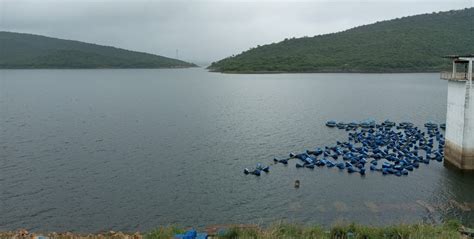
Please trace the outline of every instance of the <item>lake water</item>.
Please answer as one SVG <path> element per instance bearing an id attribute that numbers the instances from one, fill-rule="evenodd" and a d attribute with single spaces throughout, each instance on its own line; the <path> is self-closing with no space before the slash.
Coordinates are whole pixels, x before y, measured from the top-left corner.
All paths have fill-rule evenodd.
<path id="1" fill-rule="evenodd" d="M 273 157 L 286 157 L 288 153 L 332 145 L 338 140 L 346 140 L 346 131 L 328 128 L 323 124 L 328 120 L 349 121 L 370 119 L 379 120 L 410 121 L 420 125 L 429 120 L 440 123 L 445 121 L 447 82 L 439 79 L 439 74 L 305 74 L 239 75 L 212 73 L 197 68 L 178 70 L 0 70 L 0 230 L 26 228 L 31 230 L 92 232 L 103 230 L 147 231 L 157 226 L 171 224 L 200 227 L 213 224 L 256 223 L 264 225 L 281 220 L 306 224 L 315 223 L 325 225 L 345 221 L 376 225 L 418 222 L 438 223 L 448 218 L 456 218 L 469 226 L 474 224 L 474 175 L 461 173 L 434 162 L 405 177 L 386 176 L 370 172 L 364 177 L 339 171 L 335 168 L 296 169 L 292 160 L 288 166 L 273 165 L 269 174 L 258 177 L 243 174 L 243 169 L 258 163 L 271 164 Z M 296 179 L 302 181 L 299 190 L 292 187 Z"/>

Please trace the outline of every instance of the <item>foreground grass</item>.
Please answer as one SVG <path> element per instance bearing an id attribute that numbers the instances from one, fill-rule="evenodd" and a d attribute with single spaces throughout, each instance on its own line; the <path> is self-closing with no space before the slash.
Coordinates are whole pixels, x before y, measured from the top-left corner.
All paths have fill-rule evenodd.
<path id="1" fill-rule="evenodd" d="M 415 224 L 409 225 L 401 225 L 382 227 L 367 226 L 354 224 L 345 224 L 335 225 L 329 229 L 318 226 L 305 226 L 293 224 L 281 223 L 277 223 L 267 228 L 253 227 L 242 228 L 232 227 L 219 233 L 211 238 L 259 238 L 263 239 L 284 238 L 305 238 L 338 239 L 370 239 L 374 238 L 399 239 L 408 239 L 457 238 L 471 238 L 459 233 L 460 223 L 453 221 L 440 225 Z M 173 238 L 174 233 L 180 233 L 184 232 L 174 227 L 164 227 L 151 232 L 145 235 L 145 238 L 150 239 Z"/>
<path id="2" fill-rule="evenodd" d="M 249 225 L 220 228 L 220 230 L 208 231 L 210 238 L 221 238 L 225 239 L 240 238 L 259 238 L 264 239 L 285 238 L 350 239 L 376 239 L 380 238 L 385 239 L 434 239 L 441 238 L 451 239 L 460 238 L 465 239 L 470 238 L 474 238 L 474 230 L 462 227 L 459 222 L 454 221 L 450 221 L 440 225 L 416 224 L 408 224 L 380 227 L 359 225 L 357 224 L 343 224 L 335 225 L 329 228 L 325 228 L 318 226 L 305 226 L 296 224 L 282 223 L 276 223 L 268 227 L 261 227 Z M 51 239 L 100 239 L 169 239 L 178 233 L 184 233 L 185 229 L 173 226 L 169 226 L 158 228 L 145 234 L 136 233 L 130 234 L 110 231 L 105 233 L 84 235 L 67 232 L 68 233 L 56 233 L 38 234 L 30 233 L 25 230 L 21 230 L 14 232 L 0 232 L 0 239 L 7 238 L 16 238 L 20 239 L 41 238 L 36 236 L 41 235 Z"/>

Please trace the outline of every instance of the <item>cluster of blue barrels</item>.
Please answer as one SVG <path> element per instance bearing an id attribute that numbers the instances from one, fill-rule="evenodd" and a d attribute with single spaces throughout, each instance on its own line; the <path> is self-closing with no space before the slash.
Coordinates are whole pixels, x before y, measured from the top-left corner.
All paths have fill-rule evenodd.
<path id="1" fill-rule="evenodd" d="M 251 170 L 247 168 L 244 169 L 244 174 L 248 175 L 251 174 L 256 176 L 260 176 L 262 173 L 263 172 L 268 173 L 270 168 L 270 166 L 265 166 L 260 163 L 257 163 L 256 168 Z"/>
<path id="2" fill-rule="evenodd" d="M 289 157 L 281 159 L 274 158 L 274 163 L 287 165 L 289 160 L 298 160 L 295 167 L 312 169 L 319 167 L 337 168 L 341 171 L 346 171 L 349 173 L 358 173 L 365 176 L 367 170 L 375 172 L 379 172 L 384 175 L 394 175 L 398 176 L 407 175 L 419 168 L 421 164 L 430 164 L 431 161 L 442 162 L 444 158 L 444 147 L 445 141 L 442 131 L 447 126 L 444 124 L 437 124 L 430 122 L 426 123 L 423 128 L 419 128 L 412 123 L 406 122 L 397 123 L 387 120 L 379 124 L 374 121 L 367 121 L 360 123 L 353 122 L 348 123 L 329 121 L 325 125 L 332 128 L 337 128 L 348 132 L 348 140 L 344 142 L 337 141 L 336 145 L 328 146 L 311 150 L 307 150 L 303 153 L 290 153 Z M 245 169 L 245 174 L 252 174 L 259 176 L 261 171 L 258 167 L 252 171 Z M 268 165 L 266 170 L 269 170 Z"/>

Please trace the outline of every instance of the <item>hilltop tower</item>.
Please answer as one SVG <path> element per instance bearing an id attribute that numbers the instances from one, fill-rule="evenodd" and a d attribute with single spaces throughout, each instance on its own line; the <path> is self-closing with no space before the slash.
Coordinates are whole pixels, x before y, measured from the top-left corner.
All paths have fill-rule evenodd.
<path id="1" fill-rule="evenodd" d="M 441 72 L 441 79 L 448 80 L 447 113 L 446 122 L 445 164 L 453 165 L 462 170 L 474 170 L 474 94 L 472 83 L 473 77 L 473 68 L 474 54 L 461 56 L 447 56 L 452 62 L 452 72 Z"/>

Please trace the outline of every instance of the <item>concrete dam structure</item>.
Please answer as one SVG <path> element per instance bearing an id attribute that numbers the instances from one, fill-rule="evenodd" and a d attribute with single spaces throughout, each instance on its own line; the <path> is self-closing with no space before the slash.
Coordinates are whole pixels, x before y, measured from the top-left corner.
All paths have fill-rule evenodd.
<path id="1" fill-rule="evenodd" d="M 452 72 L 441 72 L 441 79 L 448 80 L 447 110 L 446 123 L 446 132 L 445 136 L 446 140 L 445 149 L 445 164 L 452 165 L 462 170 L 470 171 L 474 170 L 474 93 L 472 84 L 473 76 L 473 68 L 474 54 L 461 56 L 447 56 L 452 62 Z"/>

